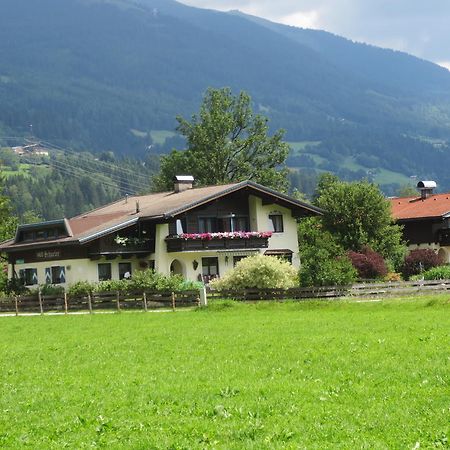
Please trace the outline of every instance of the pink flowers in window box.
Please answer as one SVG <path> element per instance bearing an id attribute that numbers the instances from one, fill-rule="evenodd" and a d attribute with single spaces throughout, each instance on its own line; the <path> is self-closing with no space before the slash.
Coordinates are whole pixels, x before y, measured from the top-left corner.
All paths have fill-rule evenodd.
<path id="1" fill-rule="evenodd" d="M 234 232 L 228 232 L 206 233 L 183 233 L 176 236 L 181 239 L 190 240 L 201 240 L 224 239 L 239 239 L 262 238 L 269 238 L 273 235 L 271 231 L 261 232 L 251 232 L 238 231 Z"/>

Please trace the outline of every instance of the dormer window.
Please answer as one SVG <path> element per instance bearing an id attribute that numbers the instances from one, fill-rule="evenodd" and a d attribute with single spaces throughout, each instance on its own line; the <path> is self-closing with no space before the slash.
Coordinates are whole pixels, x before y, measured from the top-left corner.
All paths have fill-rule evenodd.
<path id="1" fill-rule="evenodd" d="M 39 223 L 20 225 L 17 232 L 16 242 L 23 242 L 38 241 L 51 240 L 56 239 L 61 237 L 65 237 L 69 235 L 64 220 L 56 220 L 52 221 Z"/>

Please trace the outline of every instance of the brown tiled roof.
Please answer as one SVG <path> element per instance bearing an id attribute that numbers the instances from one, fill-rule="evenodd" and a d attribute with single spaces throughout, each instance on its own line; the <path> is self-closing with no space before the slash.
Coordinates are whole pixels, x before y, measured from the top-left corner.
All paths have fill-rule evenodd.
<path id="1" fill-rule="evenodd" d="M 225 195 L 247 187 L 267 195 L 272 195 L 281 200 L 314 214 L 320 214 L 321 210 L 313 206 L 309 205 L 250 181 L 224 185 L 195 188 L 176 193 L 172 191 L 138 196 L 131 196 L 93 210 L 70 219 L 68 221 L 72 236 L 59 239 L 55 243 L 67 243 L 75 241 L 84 242 L 90 239 L 128 226 L 141 218 L 157 218 L 166 219 Z M 36 245 L 35 241 L 31 242 L 16 244 L 11 240 L 3 243 L 0 247 L 4 249 L 11 247 L 26 247 Z M 47 245 L 52 242 L 46 241 Z"/>
<path id="2" fill-rule="evenodd" d="M 435 194 L 423 199 L 420 197 L 410 197 L 394 198 L 390 199 L 393 217 L 397 220 L 403 220 L 425 218 L 435 218 L 444 216 L 450 212 L 450 193 L 444 194 Z"/>

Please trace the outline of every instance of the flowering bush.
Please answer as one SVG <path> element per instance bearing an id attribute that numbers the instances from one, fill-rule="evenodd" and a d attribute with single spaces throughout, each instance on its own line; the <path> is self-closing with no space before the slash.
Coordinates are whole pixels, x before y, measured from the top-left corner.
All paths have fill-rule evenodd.
<path id="1" fill-rule="evenodd" d="M 297 285 L 297 270 L 288 262 L 273 256 L 256 255 L 244 258 L 237 263 L 234 269 L 228 272 L 221 278 L 211 281 L 211 287 L 218 290 L 256 288 L 290 288 Z"/>
<path id="2" fill-rule="evenodd" d="M 402 268 L 402 272 L 405 278 L 409 278 L 413 275 L 419 274 L 431 268 L 441 265 L 442 261 L 435 251 L 431 249 L 417 249 L 412 251 L 404 258 L 404 263 Z"/>
<path id="3" fill-rule="evenodd" d="M 361 252 L 348 251 L 348 256 L 353 265 L 357 271 L 359 278 L 368 279 L 378 278 L 382 278 L 386 275 L 388 271 L 384 260 L 382 256 L 368 247 L 364 247 Z"/>
<path id="4" fill-rule="evenodd" d="M 237 238 L 240 239 L 261 238 L 270 238 L 273 233 L 269 231 L 265 232 L 251 232 L 237 231 L 235 232 L 228 232 L 206 233 L 183 233 L 177 236 L 178 238 L 188 240 L 188 239 L 197 240 L 225 239 L 233 239 Z"/>

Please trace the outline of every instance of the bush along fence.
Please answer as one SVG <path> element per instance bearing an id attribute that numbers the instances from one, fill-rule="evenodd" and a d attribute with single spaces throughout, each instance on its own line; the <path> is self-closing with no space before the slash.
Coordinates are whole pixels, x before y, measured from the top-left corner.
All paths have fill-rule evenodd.
<path id="1" fill-rule="evenodd" d="M 42 314 L 55 312 L 66 313 L 85 311 L 89 312 L 113 310 L 117 311 L 138 310 L 147 311 L 161 309 L 170 309 L 174 311 L 178 308 L 204 306 L 206 305 L 206 296 L 204 289 L 199 290 L 169 291 L 144 290 L 132 292 L 98 292 L 75 295 L 70 295 L 66 292 L 44 296 L 40 291 L 31 295 L 12 296 L 0 299 L 0 313 L 14 313 L 18 315 L 22 313 L 38 313 Z"/>
<path id="2" fill-rule="evenodd" d="M 323 299 L 337 299 L 345 297 L 357 297 L 359 298 L 403 296 L 422 294 L 426 294 L 432 292 L 441 292 L 450 290 L 450 280 L 436 280 L 428 281 L 421 280 L 417 281 L 377 282 L 358 283 L 351 286 L 304 287 L 285 289 L 263 289 L 257 288 L 234 290 L 207 290 L 208 299 L 231 299 L 244 301 L 261 300 L 280 300 L 287 299 L 300 300 Z"/>

